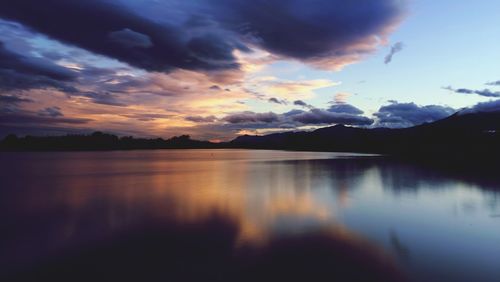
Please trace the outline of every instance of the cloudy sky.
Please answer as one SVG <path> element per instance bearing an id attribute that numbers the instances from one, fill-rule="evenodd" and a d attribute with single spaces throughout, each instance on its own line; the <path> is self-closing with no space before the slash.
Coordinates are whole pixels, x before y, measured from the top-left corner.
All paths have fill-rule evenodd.
<path id="1" fill-rule="evenodd" d="M 26 0 L 0 1 L 0 134 L 58 134 L 88 132 L 99 130 L 122 135 L 169 137 L 186 133 L 197 139 L 227 140 L 241 134 L 261 134 L 291 130 L 306 130 L 340 123 L 359 127 L 406 127 L 446 117 L 461 109 L 500 109 L 500 53 L 499 2 L 488 0 L 469 1 L 397 0 L 191 0 L 85 0 Z"/>

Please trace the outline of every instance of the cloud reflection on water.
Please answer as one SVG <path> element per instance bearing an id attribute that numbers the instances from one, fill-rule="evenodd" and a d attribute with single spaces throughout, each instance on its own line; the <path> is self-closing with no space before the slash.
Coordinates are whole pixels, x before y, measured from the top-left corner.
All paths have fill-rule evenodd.
<path id="1" fill-rule="evenodd" d="M 497 214 L 499 207 L 490 200 L 498 197 L 498 192 L 436 172 L 412 165 L 399 163 L 377 157 L 353 157 L 345 154 L 321 153 L 230 150 L 183 150 L 179 151 L 154 151 L 62 153 L 5 154 L 2 168 L 5 187 L 1 203 L 6 212 L 1 216 L 9 231 L 2 235 L 4 247 L 0 259 L 3 265 L 21 265 L 43 260 L 83 246 L 98 246 L 100 241 L 111 245 L 118 239 L 152 227 L 195 226 L 216 218 L 230 222 L 234 229 L 234 235 L 229 242 L 235 250 L 271 246 L 287 238 L 302 238 L 320 232 L 336 242 L 364 250 L 367 256 L 388 259 L 393 249 L 396 256 L 412 253 L 415 248 L 429 249 L 425 242 L 418 240 L 421 232 L 407 234 L 405 223 L 391 227 L 390 218 L 405 219 L 412 227 L 418 217 L 412 206 L 401 206 L 409 199 L 424 205 L 437 213 L 431 223 L 449 217 L 441 209 L 454 202 L 449 193 L 463 194 L 482 205 L 476 205 L 477 213 Z M 483 232 L 490 232 L 491 227 L 486 221 L 483 226 L 488 228 Z M 433 196 L 441 204 L 435 207 Z M 418 211 L 424 216 L 426 210 Z"/>

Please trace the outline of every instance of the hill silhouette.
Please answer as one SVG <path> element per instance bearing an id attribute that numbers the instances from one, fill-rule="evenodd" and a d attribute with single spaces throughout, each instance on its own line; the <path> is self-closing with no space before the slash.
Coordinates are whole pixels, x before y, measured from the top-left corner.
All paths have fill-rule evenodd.
<path id="1" fill-rule="evenodd" d="M 214 143 L 207 141 L 192 140 L 188 135 L 184 135 L 167 139 L 150 139 L 127 137 L 119 137 L 114 135 L 97 132 L 90 135 L 75 135 L 40 137 L 29 136 L 19 137 L 12 135 L 7 136 L 0 144 L 0 149 L 4 151 L 49 150 L 116 150 L 139 149 L 172 149 L 195 148 L 235 148 L 324 151 L 357 152 L 384 154 L 416 158 L 433 156 L 434 160 L 444 156 L 449 160 L 491 159 L 500 158 L 500 112 L 463 113 L 459 112 L 449 117 L 435 122 L 408 128 L 397 129 L 381 128 L 360 128 L 337 125 L 306 132 L 307 131 L 278 133 L 261 136 L 252 136 L 248 135 L 240 136 L 230 142 Z"/>
<path id="2" fill-rule="evenodd" d="M 263 136 L 241 136 L 230 142 L 231 146 L 243 148 L 270 149 L 309 150 L 318 151 L 342 151 L 389 154 L 396 155 L 411 155 L 416 156 L 434 154 L 461 157 L 469 157 L 476 155 L 500 156 L 500 150 L 498 146 L 500 139 L 500 112 L 482 113 L 469 113 L 463 114 L 459 112 L 447 118 L 431 123 L 423 124 L 415 127 L 398 129 L 378 128 L 373 129 L 349 127 L 338 125 L 322 128 L 309 132 L 292 132 L 272 134 Z"/>

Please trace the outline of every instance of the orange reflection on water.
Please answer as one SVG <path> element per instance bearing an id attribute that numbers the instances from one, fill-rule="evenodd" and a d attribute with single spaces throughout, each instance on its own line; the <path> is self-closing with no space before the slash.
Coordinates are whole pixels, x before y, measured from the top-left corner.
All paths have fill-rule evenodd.
<path id="1" fill-rule="evenodd" d="M 154 214 L 174 214 L 177 220 L 194 222 L 203 220 L 215 214 L 220 214 L 238 223 L 240 230 L 240 241 L 258 242 L 268 239 L 270 230 L 277 220 L 282 217 L 288 217 L 299 220 L 304 218 L 325 222 L 333 219 L 333 212 L 327 205 L 316 202 L 311 193 L 311 187 L 307 177 L 299 177 L 288 165 L 276 163 L 271 165 L 257 161 L 253 163 L 239 160 L 205 160 L 199 161 L 175 164 L 176 173 L 155 174 L 148 186 L 153 191 L 157 210 Z M 170 164 L 158 162 L 155 171 L 169 171 Z M 157 203 L 159 198 L 166 198 L 165 202 L 173 202 L 173 205 Z"/>
<path id="2" fill-rule="evenodd" d="M 409 258 L 426 263 L 436 257 L 450 257 L 450 261 L 457 259 L 455 250 L 467 247 L 472 256 L 461 257 L 461 264 L 470 267 L 469 277 L 476 273 L 485 273 L 485 277 L 496 277 L 497 268 L 489 256 L 497 251 L 498 224 L 492 215 L 497 214 L 498 206 L 493 200 L 499 193 L 411 165 L 384 158 L 357 158 L 334 153 L 289 152 L 241 150 L 160 150 L 156 151 L 101 152 L 17 153 L 4 162 L 2 181 L 2 202 L 5 243 L 0 258 L 12 265 L 28 265 L 38 258 L 42 260 L 66 250 L 86 250 L 88 246 L 126 242 L 126 238 L 144 234 L 154 236 L 156 245 L 169 247 L 176 244 L 170 235 L 174 230 L 187 228 L 200 236 L 191 238 L 193 242 L 203 241 L 203 235 L 198 232 L 215 218 L 224 222 L 214 235 L 236 251 L 248 251 L 247 246 L 261 250 L 291 238 L 315 242 L 315 233 L 325 240 L 334 242 L 340 250 L 353 250 L 362 257 L 366 255 L 369 266 L 374 260 L 387 261 L 387 250 L 405 261 Z M 457 199 L 472 203 L 457 211 Z M 471 230 L 485 238 L 479 242 L 470 238 Z M 436 233 L 440 248 L 426 239 Z M 424 251 L 429 255 L 420 257 L 413 255 L 415 249 Z M 470 219 L 478 227 L 473 230 L 465 219 Z M 421 273 L 433 275 L 432 269 Z M 489 246 L 487 250 L 476 246 Z M 147 238 L 140 245 L 149 243 Z"/>
<path id="3" fill-rule="evenodd" d="M 263 243 L 275 234 L 300 232 L 304 229 L 317 228 L 333 230 L 348 234 L 335 218 L 336 210 L 346 205 L 350 182 L 334 175 L 325 174 L 307 159 L 324 159 L 335 156 L 327 153 L 232 150 L 163 150 L 156 151 L 64 153 L 53 160 L 50 155 L 41 162 L 31 162 L 36 173 L 35 178 L 21 184 L 37 197 L 20 197 L 17 203 L 20 209 L 41 214 L 57 213 L 66 216 L 58 224 L 54 236 L 69 241 L 87 228 L 81 222 L 89 222 L 99 227 L 99 233 L 104 235 L 152 220 L 176 221 L 195 224 L 214 215 L 222 216 L 238 225 L 239 232 L 238 243 Z M 331 189 L 337 192 L 336 201 L 322 199 L 321 188 L 331 195 Z"/>

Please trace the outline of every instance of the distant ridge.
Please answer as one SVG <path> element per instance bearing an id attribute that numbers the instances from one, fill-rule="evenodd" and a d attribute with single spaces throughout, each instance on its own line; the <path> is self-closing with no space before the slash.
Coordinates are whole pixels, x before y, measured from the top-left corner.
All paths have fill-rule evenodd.
<path id="1" fill-rule="evenodd" d="M 337 125 L 310 131 L 276 133 L 262 136 L 254 136 L 246 135 L 240 136 L 229 142 L 217 143 L 194 140 L 185 135 L 168 139 L 145 139 L 129 137 L 118 137 L 114 135 L 97 132 L 90 135 L 75 135 L 44 137 L 37 137 L 29 136 L 20 138 L 13 135 L 8 136 L 0 144 L 0 149 L 4 151 L 55 150 L 116 150 L 139 149 L 173 149 L 196 148 L 235 148 L 258 149 L 333 151 L 374 153 L 415 157 L 422 157 L 430 155 L 458 159 L 500 158 L 500 112 L 458 113 L 438 121 L 409 128 L 396 129 L 382 128 L 367 129 Z"/>
<path id="2" fill-rule="evenodd" d="M 435 154 L 451 156 L 463 156 L 470 157 L 478 153 L 481 157 L 490 156 L 500 156 L 500 112 L 467 113 L 463 115 L 459 112 L 449 117 L 432 123 L 428 123 L 409 128 L 396 129 L 382 128 L 366 129 L 338 125 L 322 128 L 309 132 L 292 132 L 272 134 L 263 136 L 240 136 L 230 142 L 231 146 L 243 148 L 308 150 L 321 151 L 343 151 L 377 153 L 397 155 L 414 155 L 412 156 Z"/>

